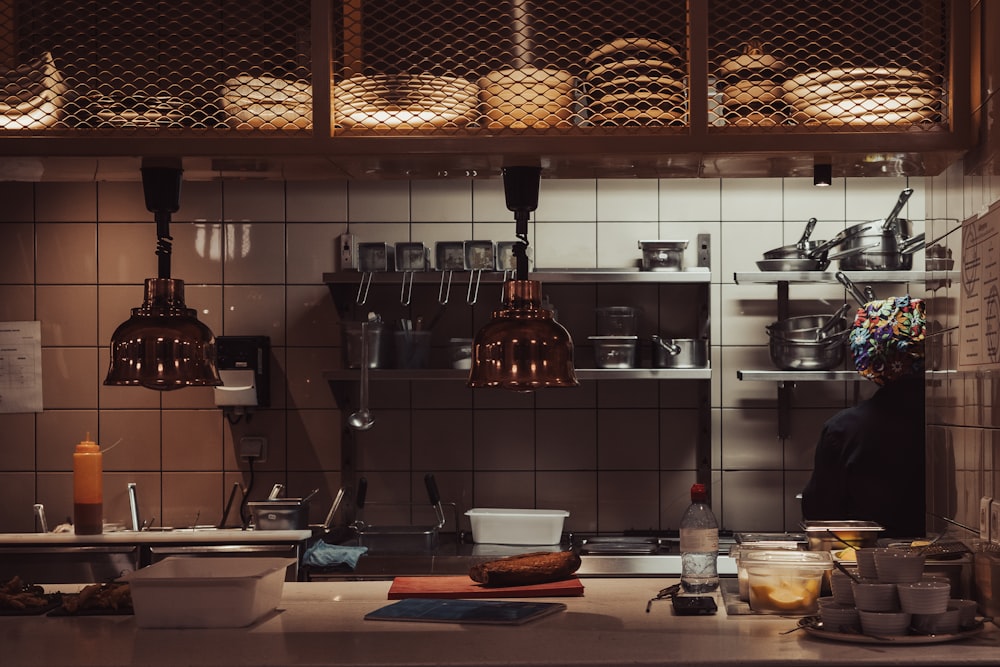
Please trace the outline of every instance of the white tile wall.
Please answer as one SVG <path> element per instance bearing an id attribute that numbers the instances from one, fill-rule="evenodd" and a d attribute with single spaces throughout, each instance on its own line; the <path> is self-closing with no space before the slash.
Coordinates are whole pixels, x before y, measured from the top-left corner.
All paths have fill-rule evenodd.
<path id="1" fill-rule="evenodd" d="M 334 239 L 348 229 L 362 241 L 425 241 L 478 239 L 513 240 L 514 227 L 499 179 L 315 183 L 221 181 L 185 183 L 174 225 L 173 275 L 187 282 L 187 302 L 217 334 L 267 334 L 272 339 L 272 408 L 233 426 L 214 407 L 211 390 L 195 389 L 164 393 L 102 386 L 110 333 L 142 299 L 142 281 L 156 274 L 155 231 L 136 182 L 0 184 L 6 198 L 0 247 L 0 316 L 43 321 L 45 413 L 0 416 L 18 452 L 0 464 L 0 530 L 32 530 L 29 504 L 43 501 L 56 516 L 72 513 L 67 492 L 70 447 L 89 429 L 114 448 L 108 455 L 109 520 L 125 521 L 122 490 L 127 479 L 142 479 L 150 507 L 143 513 L 181 524 L 218 514 L 233 481 L 248 472 L 233 453 L 239 436 L 263 435 L 269 439 L 268 461 L 261 463 L 256 487 L 262 494 L 275 481 L 323 488 L 317 506 L 327 504 L 340 483 L 341 414 L 322 370 L 343 366 L 338 315 L 321 275 L 335 270 Z M 771 367 L 763 327 L 776 317 L 774 285 L 735 285 L 733 272 L 753 270 L 763 251 L 797 240 L 808 216 L 822 219 L 813 238 L 827 238 L 849 222 L 883 217 L 906 182 L 900 179 L 840 179 L 823 191 L 800 179 L 542 180 L 538 209 L 528 229 L 535 268 L 635 267 L 640 239 L 687 238 L 693 243 L 685 259 L 694 264 L 697 233 L 711 236 L 712 362 L 711 407 L 714 501 L 724 527 L 741 530 L 794 530 L 798 520 L 793 500 L 809 472 L 814 437 L 824 418 L 853 401 L 852 383 L 801 383 L 795 390 L 789 439 L 776 437 L 776 386 L 767 382 L 740 382 L 735 370 Z M 377 428 L 359 435 L 357 468 L 369 478 L 372 500 L 421 501 L 423 472 L 435 471 L 444 497 L 463 505 L 564 507 L 573 513 L 567 525 L 571 530 L 675 529 L 695 474 L 699 419 L 697 395 L 686 382 L 589 382 L 576 391 L 522 395 L 488 391 L 471 393 L 456 383 L 381 383 L 372 386 Z M 546 289 L 577 340 L 580 365 L 590 365 L 586 336 L 594 331 L 593 307 L 627 301 L 643 307 L 644 336 L 689 322 L 690 297 L 669 288 L 551 286 Z M 484 289 L 474 309 L 464 303 L 467 275 L 458 273 L 432 354 L 443 364 L 448 335 L 469 335 L 494 307 L 498 293 Z M 955 170 L 930 184 L 938 194 L 928 208 L 944 218 L 978 204 L 986 195 L 964 196 Z M 839 285 L 793 286 L 794 308 L 802 314 L 833 311 L 845 297 Z M 389 322 L 406 315 L 395 284 L 375 299 Z M 437 284 L 414 293 L 414 310 L 435 312 Z M 907 216 L 924 213 L 919 180 Z"/>

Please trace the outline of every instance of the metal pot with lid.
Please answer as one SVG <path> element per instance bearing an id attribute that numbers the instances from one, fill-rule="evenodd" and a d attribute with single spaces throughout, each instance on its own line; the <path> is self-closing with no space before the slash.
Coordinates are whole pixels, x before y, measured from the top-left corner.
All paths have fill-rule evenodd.
<path id="1" fill-rule="evenodd" d="M 692 339 L 670 338 L 653 335 L 654 365 L 658 368 L 706 368 L 708 364 L 708 340 L 703 338 Z"/>

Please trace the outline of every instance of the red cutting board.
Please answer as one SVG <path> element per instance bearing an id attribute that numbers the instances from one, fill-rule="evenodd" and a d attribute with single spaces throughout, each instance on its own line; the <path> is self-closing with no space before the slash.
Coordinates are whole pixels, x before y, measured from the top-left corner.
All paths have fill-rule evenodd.
<path id="1" fill-rule="evenodd" d="M 388 599 L 423 598 L 443 598 L 447 599 L 470 598 L 520 598 L 543 597 L 573 597 L 584 596 L 584 586 L 577 577 L 555 582 L 523 586 L 499 587 L 487 587 L 473 581 L 466 575 L 453 576 L 427 576 L 395 577 L 388 593 Z"/>

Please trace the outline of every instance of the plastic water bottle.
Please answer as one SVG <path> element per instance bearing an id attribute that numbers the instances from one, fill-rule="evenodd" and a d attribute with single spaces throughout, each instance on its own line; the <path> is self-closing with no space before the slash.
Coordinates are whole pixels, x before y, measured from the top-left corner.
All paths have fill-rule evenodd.
<path id="1" fill-rule="evenodd" d="M 684 513 L 680 525 L 681 583 L 684 593 L 706 593 L 716 590 L 719 585 L 717 566 L 719 535 L 716 517 L 707 503 L 707 494 L 704 484 L 696 483 L 691 488 L 691 504 Z"/>

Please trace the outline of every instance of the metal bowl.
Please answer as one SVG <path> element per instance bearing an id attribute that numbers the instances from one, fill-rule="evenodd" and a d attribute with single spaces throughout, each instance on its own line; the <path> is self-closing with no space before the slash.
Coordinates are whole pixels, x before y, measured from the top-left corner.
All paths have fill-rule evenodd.
<path id="1" fill-rule="evenodd" d="M 813 341 L 791 340 L 771 335 L 769 339 L 769 351 L 772 362 L 776 367 L 782 370 L 797 370 L 801 371 L 822 370 L 831 370 L 841 365 L 844 359 L 845 349 L 846 331 L 839 334 L 820 341 Z"/>

